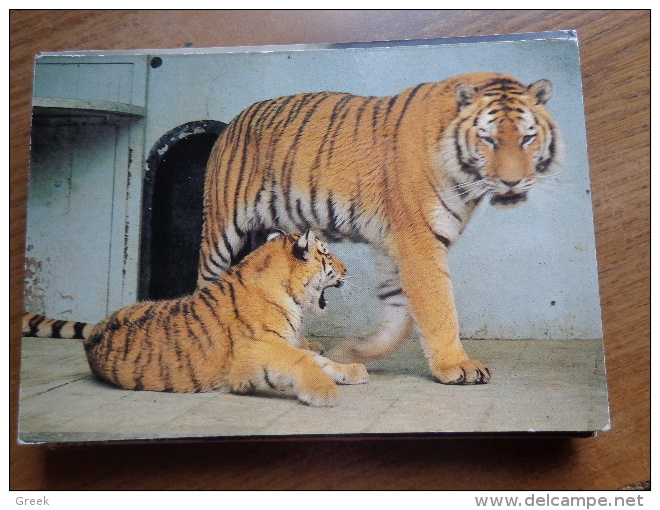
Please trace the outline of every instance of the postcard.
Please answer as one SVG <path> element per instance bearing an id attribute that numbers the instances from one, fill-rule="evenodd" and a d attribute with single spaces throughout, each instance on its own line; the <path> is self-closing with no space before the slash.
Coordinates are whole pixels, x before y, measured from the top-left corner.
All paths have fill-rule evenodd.
<path id="1" fill-rule="evenodd" d="M 24 444 L 164 440 L 427 436 L 454 434 L 566 434 L 585 437 L 610 428 L 578 40 L 573 30 L 464 38 L 313 45 L 44 53 L 35 59 L 18 438 Z"/>

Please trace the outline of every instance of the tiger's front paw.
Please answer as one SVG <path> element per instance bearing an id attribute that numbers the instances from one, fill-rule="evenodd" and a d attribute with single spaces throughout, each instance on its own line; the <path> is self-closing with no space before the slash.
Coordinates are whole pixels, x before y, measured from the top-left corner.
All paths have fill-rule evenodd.
<path id="1" fill-rule="evenodd" d="M 309 388 L 301 389 L 297 395 L 298 400 L 308 405 L 318 407 L 329 407 L 336 406 L 338 402 L 338 391 L 335 385 L 333 384 L 323 387 Z"/>
<path id="2" fill-rule="evenodd" d="M 333 380 L 338 384 L 347 385 L 366 384 L 369 380 L 369 375 L 365 365 L 361 363 L 353 363 L 349 364 L 335 364 L 335 372 L 333 375 Z"/>
<path id="3" fill-rule="evenodd" d="M 480 384 L 488 383 L 491 377 L 491 373 L 487 367 L 477 360 L 466 360 L 455 365 L 437 365 L 432 368 L 433 377 L 439 382 L 445 384 L 463 385 Z"/>

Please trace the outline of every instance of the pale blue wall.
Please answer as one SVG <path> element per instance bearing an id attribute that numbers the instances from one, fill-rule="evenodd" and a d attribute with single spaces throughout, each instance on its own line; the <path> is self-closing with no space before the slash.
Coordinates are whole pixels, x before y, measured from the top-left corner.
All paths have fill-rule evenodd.
<path id="1" fill-rule="evenodd" d="M 437 81 L 457 73 L 481 70 L 509 73 L 527 84 L 541 78 L 551 79 L 555 92 L 548 106 L 562 130 L 566 143 L 566 159 L 559 175 L 533 190 L 527 203 L 515 211 L 497 210 L 483 203 L 463 235 L 451 251 L 451 269 L 463 337 L 506 338 L 597 338 L 602 337 L 579 61 L 576 42 L 570 39 L 472 44 L 432 45 L 419 47 L 331 49 L 202 55 L 162 55 L 163 66 L 149 71 L 147 102 L 147 148 L 165 132 L 188 121 L 209 118 L 227 122 L 243 109 L 257 100 L 306 91 L 332 90 L 371 95 L 391 95 L 420 82 Z M 371 297 L 372 275 L 368 248 L 356 244 L 335 248 L 346 258 L 354 278 L 348 292 L 332 292 L 333 303 L 326 317 L 314 320 L 312 330 L 326 334 L 360 335 L 372 327 L 375 302 Z"/>
<path id="2" fill-rule="evenodd" d="M 147 62 L 144 56 L 124 56 L 116 58 L 87 56 L 83 57 L 40 57 L 35 64 L 33 125 L 29 182 L 26 242 L 26 274 L 24 308 L 27 312 L 42 313 L 58 319 L 96 322 L 122 306 L 135 302 L 136 294 L 141 197 L 141 155 L 144 144 L 143 120 Z"/>

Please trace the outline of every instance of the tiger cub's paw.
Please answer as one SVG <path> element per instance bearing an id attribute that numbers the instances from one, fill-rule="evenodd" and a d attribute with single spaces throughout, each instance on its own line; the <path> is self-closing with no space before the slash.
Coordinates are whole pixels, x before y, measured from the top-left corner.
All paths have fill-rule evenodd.
<path id="1" fill-rule="evenodd" d="M 439 365 L 432 368 L 433 376 L 438 382 L 445 384 L 463 385 L 480 384 L 488 383 L 491 377 L 490 370 L 480 362 L 475 360 L 467 360 L 455 365 Z"/>
<path id="2" fill-rule="evenodd" d="M 336 364 L 334 367 L 335 370 L 333 376 L 333 380 L 338 384 L 347 385 L 366 384 L 369 380 L 369 375 L 365 365 L 361 363 L 351 363 L 349 364 Z"/>
<path id="3" fill-rule="evenodd" d="M 305 389 L 298 392 L 297 399 L 308 405 L 316 407 L 332 407 L 338 405 L 338 391 L 335 385 L 333 383 L 332 386 L 322 387 L 324 388 Z"/>

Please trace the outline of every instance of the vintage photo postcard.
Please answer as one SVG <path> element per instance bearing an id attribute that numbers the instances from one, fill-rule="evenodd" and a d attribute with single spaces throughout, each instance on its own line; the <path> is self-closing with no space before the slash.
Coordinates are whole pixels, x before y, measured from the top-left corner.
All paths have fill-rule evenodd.
<path id="1" fill-rule="evenodd" d="M 18 439 L 24 443 L 73 443 L 140 440 L 354 436 L 382 437 L 451 434 L 565 434 L 588 436 L 610 427 L 577 34 L 562 31 L 467 38 L 342 44 L 162 50 L 47 53 L 35 59 Z"/>

